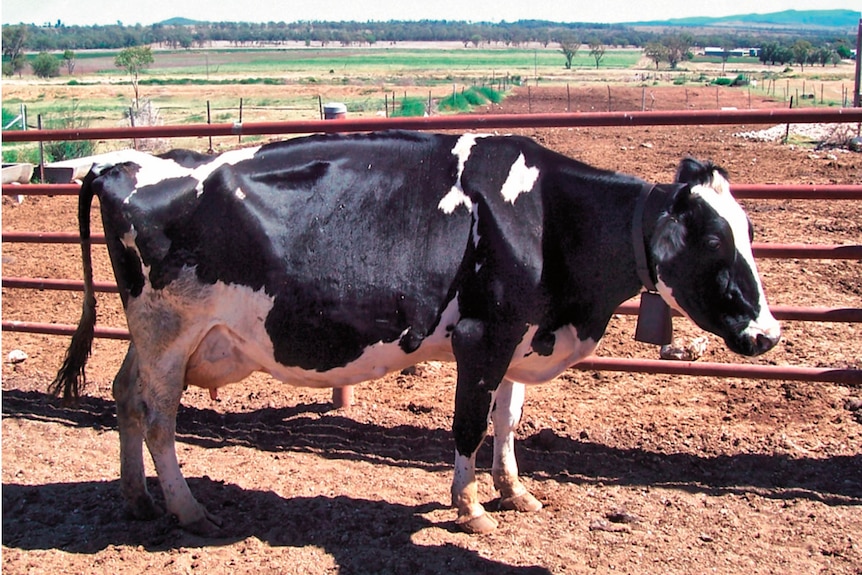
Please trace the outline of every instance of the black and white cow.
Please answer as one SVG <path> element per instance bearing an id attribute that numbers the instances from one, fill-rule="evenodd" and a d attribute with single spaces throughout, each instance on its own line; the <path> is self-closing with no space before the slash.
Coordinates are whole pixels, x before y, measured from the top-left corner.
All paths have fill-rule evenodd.
<path id="1" fill-rule="evenodd" d="M 456 451 L 452 496 L 459 523 L 466 531 L 485 532 L 496 526 L 478 500 L 474 456 L 492 420 L 495 438 L 492 476 L 504 508 L 532 511 L 542 506 L 519 481 L 513 446 L 526 385 L 548 381 L 593 352 L 617 306 L 654 282 L 663 299 L 703 328 L 721 336 L 731 350 L 751 357 L 771 349 L 779 339 L 779 326 L 770 313 L 753 260 L 750 223 L 730 193 L 725 173 L 712 165 L 684 159 L 675 184 L 651 186 L 634 177 L 595 169 L 546 149 L 523 137 L 390 132 L 347 136 L 314 136 L 208 157 L 190 153 L 161 158 L 141 154 L 132 161 L 94 168 L 83 183 L 79 209 L 86 291 L 82 320 L 52 390 L 77 397 L 96 322 L 89 242 L 89 213 L 93 195 L 98 196 L 109 250 L 133 342 L 114 383 L 121 447 L 121 486 L 135 516 L 152 517 L 157 511 L 145 485 L 142 442 L 146 438 L 170 512 L 190 531 L 212 532 L 219 523 L 192 495 L 178 465 L 175 449 L 176 416 L 183 389 L 190 384 L 213 390 L 260 370 L 294 385 L 332 387 L 355 384 L 425 360 L 455 360 L 458 371 L 453 429 Z M 644 273 L 637 273 L 636 252 L 645 254 Z"/>

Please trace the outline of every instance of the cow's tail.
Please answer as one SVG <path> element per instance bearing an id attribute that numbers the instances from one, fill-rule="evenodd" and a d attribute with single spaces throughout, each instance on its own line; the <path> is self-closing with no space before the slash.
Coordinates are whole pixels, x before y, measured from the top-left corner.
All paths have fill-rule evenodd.
<path id="1" fill-rule="evenodd" d="M 96 318 L 96 307 L 91 252 L 90 211 L 94 194 L 92 182 L 95 176 L 92 172 L 84 180 L 79 196 L 78 209 L 79 230 L 83 264 L 84 294 L 81 317 L 66 354 L 64 361 L 55 378 L 49 385 L 49 392 L 55 396 L 62 394 L 64 403 L 71 403 L 77 400 L 86 384 L 85 366 L 91 352 Z"/>

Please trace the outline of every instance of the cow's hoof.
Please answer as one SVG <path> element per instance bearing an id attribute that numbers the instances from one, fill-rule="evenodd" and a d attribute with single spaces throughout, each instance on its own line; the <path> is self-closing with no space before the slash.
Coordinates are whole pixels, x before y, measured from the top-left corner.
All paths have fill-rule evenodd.
<path id="1" fill-rule="evenodd" d="M 460 529 L 469 534 L 483 534 L 493 532 L 497 527 L 497 521 L 495 520 L 486 513 L 482 513 L 481 515 L 470 517 L 458 517 L 456 523 Z"/>
<path id="2" fill-rule="evenodd" d="M 129 513 L 134 519 L 146 521 L 156 519 L 164 514 L 164 510 L 155 504 L 153 500 L 149 494 L 145 494 L 128 501 L 127 507 Z"/>
<path id="3" fill-rule="evenodd" d="M 531 494 L 528 492 L 518 495 L 501 499 L 500 502 L 500 508 L 506 510 L 513 510 L 521 512 L 534 512 L 540 510 L 542 507 L 542 503 Z"/>
<path id="4" fill-rule="evenodd" d="M 223 534 L 221 529 L 223 524 L 222 520 L 209 512 L 205 511 L 204 516 L 199 519 L 186 524 L 182 525 L 183 529 L 191 533 L 199 536 L 212 538 L 219 537 Z"/>

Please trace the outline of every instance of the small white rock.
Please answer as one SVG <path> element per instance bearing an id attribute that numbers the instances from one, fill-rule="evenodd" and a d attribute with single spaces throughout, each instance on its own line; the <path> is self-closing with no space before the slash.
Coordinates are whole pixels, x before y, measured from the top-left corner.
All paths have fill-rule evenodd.
<path id="1" fill-rule="evenodd" d="M 7 356 L 8 362 L 15 364 L 20 363 L 28 359 L 28 355 L 22 350 L 15 349 L 9 352 Z"/>

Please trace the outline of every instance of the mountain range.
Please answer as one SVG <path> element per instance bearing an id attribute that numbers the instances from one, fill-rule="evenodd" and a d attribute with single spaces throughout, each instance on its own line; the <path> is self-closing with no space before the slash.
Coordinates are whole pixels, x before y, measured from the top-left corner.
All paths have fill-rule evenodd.
<path id="1" fill-rule="evenodd" d="M 762 14 L 755 13 L 720 17 L 691 17 L 649 21 L 628 22 L 621 25 L 633 27 L 677 27 L 792 30 L 820 30 L 839 29 L 843 31 L 855 31 L 862 15 L 857 11 L 842 9 L 808 10 L 803 11 L 791 10 Z M 160 25 L 171 26 L 192 26 L 206 22 L 177 17 L 161 21 Z"/>
<path id="2" fill-rule="evenodd" d="M 719 17 L 693 17 L 651 21 L 633 22 L 626 23 L 626 25 L 636 27 L 646 26 L 685 27 L 711 27 L 743 29 L 807 29 L 816 30 L 831 29 L 856 30 L 860 20 L 860 12 L 856 11 L 840 9 L 832 10 L 810 10 L 802 11 L 792 10 L 763 14 L 748 14 Z"/>

